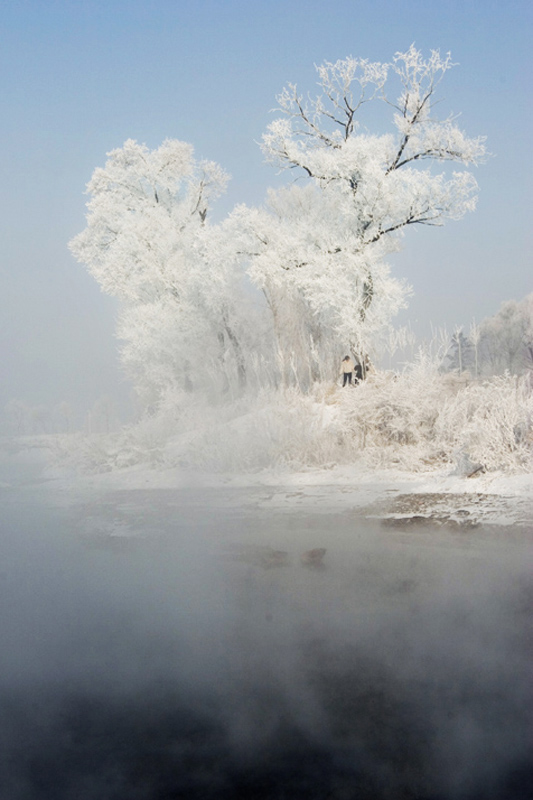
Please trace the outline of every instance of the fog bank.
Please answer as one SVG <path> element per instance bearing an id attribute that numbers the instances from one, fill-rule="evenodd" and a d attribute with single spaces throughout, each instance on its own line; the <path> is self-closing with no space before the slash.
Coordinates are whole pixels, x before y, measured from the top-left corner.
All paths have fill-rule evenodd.
<path id="1" fill-rule="evenodd" d="M 527 614 L 532 595 L 525 540 L 493 529 L 464 532 L 426 528 L 403 532 L 347 516 L 290 516 L 211 509 L 200 491 L 181 498 L 177 492 L 125 493 L 113 503 L 103 499 L 91 506 L 60 512 L 12 493 L 2 504 L 0 703 L 1 796 L 7 800 L 90 798 L 121 800 L 164 798 L 439 798 L 527 798 L 533 783 L 528 750 L 530 695 Z M 299 557 L 306 549 L 325 546 L 324 569 L 305 569 Z M 287 551 L 284 566 L 272 567 L 256 556 L 259 548 Z"/>

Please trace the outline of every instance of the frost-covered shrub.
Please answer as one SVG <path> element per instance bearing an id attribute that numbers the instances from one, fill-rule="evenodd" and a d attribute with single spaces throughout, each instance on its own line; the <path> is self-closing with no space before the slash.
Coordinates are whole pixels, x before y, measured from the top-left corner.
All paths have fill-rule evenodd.
<path id="1" fill-rule="evenodd" d="M 88 473 L 100 473 L 110 471 L 117 467 L 117 458 L 120 451 L 119 435 L 115 434 L 111 435 L 76 433 L 54 437 L 53 444 L 53 456 L 56 463 L 62 466 Z"/>
<path id="2" fill-rule="evenodd" d="M 403 373 L 376 372 L 357 387 L 343 389 L 328 382 L 318 383 L 306 395 L 296 389 L 262 392 L 225 407 L 209 408 L 206 404 L 199 413 L 193 406 L 165 448 L 162 457 L 165 463 L 219 471 L 255 470 L 279 466 L 297 469 L 351 463 L 359 459 L 374 467 L 399 467 L 409 470 L 420 470 L 446 464 L 455 465 L 460 453 L 481 464 L 484 469 L 529 469 L 533 464 L 533 396 L 527 379 L 508 376 L 495 378 L 482 384 L 472 382 L 469 375 L 440 374 L 437 361 L 422 353 Z"/>
<path id="3" fill-rule="evenodd" d="M 448 452 L 467 452 L 472 460 L 481 464 L 487 469 L 503 469 L 532 466 L 533 455 L 532 450 L 533 396 L 529 383 L 524 377 L 511 376 L 507 374 L 481 383 L 467 386 L 453 398 L 445 402 L 440 410 L 436 428 L 439 439 Z"/>
<path id="4" fill-rule="evenodd" d="M 468 375 L 441 374 L 435 360 L 423 355 L 401 373 L 376 372 L 360 385 L 343 389 L 328 382 L 314 384 L 310 393 L 288 388 L 248 394 L 233 402 L 219 405 L 191 398 L 177 406 L 170 395 L 152 414 L 116 435 L 72 438 L 73 446 L 63 449 L 70 463 L 94 472 L 148 463 L 157 468 L 182 467 L 199 470 L 239 472 L 279 467 L 302 470 L 361 461 L 372 468 L 400 468 L 412 471 L 427 470 L 439 465 L 478 464 L 482 469 L 533 470 L 533 391 L 527 377 L 499 376 L 482 383 L 472 382 Z"/>
<path id="5" fill-rule="evenodd" d="M 434 365 L 423 358 L 399 375 L 388 373 L 378 374 L 355 391 L 341 395 L 346 434 L 358 441 L 360 450 L 367 462 L 376 466 L 398 465 L 411 470 L 421 469 L 433 464 L 455 463 L 457 458 L 465 456 L 485 469 L 529 469 L 533 467 L 533 396 L 527 378 L 505 375 L 480 383 L 472 383 L 468 376 L 440 375 Z"/>
<path id="6" fill-rule="evenodd" d="M 345 435 L 355 439 L 366 460 L 375 465 L 402 464 L 411 468 L 415 464 L 431 462 L 442 458 L 436 439 L 435 428 L 443 395 L 452 395 L 457 389 L 455 382 L 439 375 L 437 363 L 425 355 L 421 356 L 401 374 L 389 372 L 375 373 L 354 392 L 340 394 L 343 411 Z"/>
<path id="7" fill-rule="evenodd" d="M 292 388 L 276 392 L 263 392 L 253 401 L 248 397 L 248 408 L 242 400 L 238 405 L 240 413 L 229 414 L 228 410 L 207 416 L 207 410 L 204 415 L 203 426 L 194 433 L 175 437 L 167 449 L 167 458 L 173 462 L 200 469 L 223 471 L 257 470 L 272 467 L 302 468 L 307 466 L 318 467 L 341 460 L 345 461 L 354 455 L 353 443 L 339 439 L 337 419 L 340 411 L 336 404 L 328 405 L 326 398 L 332 386 L 319 384 L 316 388 L 320 401 L 314 394 L 305 395 Z"/>

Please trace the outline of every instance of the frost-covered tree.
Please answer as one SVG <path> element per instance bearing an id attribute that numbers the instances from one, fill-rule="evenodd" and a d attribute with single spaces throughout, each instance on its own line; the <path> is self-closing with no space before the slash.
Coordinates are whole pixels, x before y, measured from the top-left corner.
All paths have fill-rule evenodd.
<path id="1" fill-rule="evenodd" d="M 533 293 L 525 298 L 522 304 L 525 319 L 523 335 L 524 347 L 524 357 L 526 369 L 533 373 Z"/>
<path id="2" fill-rule="evenodd" d="M 512 300 L 504 302 L 497 314 L 484 320 L 480 325 L 479 340 L 479 348 L 483 372 L 487 374 L 498 374 L 507 371 L 516 374 L 520 374 L 526 369 L 533 369 L 533 294 L 529 294 L 520 302 Z"/>
<path id="3" fill-rule="evenodd" d="M 486 318 L 480 324 L 472 323 L 467 337 L 461 327 L 457 327 L 446 349 L 446 353 L 441 364 L 443 371 L 468 371 L 476 377 L 494 376 L 507 372 L 518 376 L 525 371 L 533 369 L 533 293 L 519 302 L 512 300 L 504 302 L 496 315 Z"/>
<path id="4" fill-rule="evenodd" d="M 104 291 L 118 298 L 121 306 L 117 335 L 123 340 L 122 355 L 124 364 L 147 403 L 156 403 L 164 393 L 196 384 L 205 390 L 210 378 L 227 382 L 233 370 L 244 381 L 245 365 L 238 334 L 240 321 L 236 321 L 234 276 L 227 269 L 233 263 L 213 256 L 213 228 L 206 219 L 210 203 L 223 192 L 227 181 L 227 174 L 212 161 L 195 161 L 191 145 L 170 139 L 153 151 L 129 139 L 123 147 L 110 152 L 105 167 L 96 169 L 87 187 L 90 196 L 86 229 L 71 241 L 71 249 L 78 260 L 85 263 Z"/>
<path id="5" fill-rule="evenodd" d="M 474 345 L 470 338 L 465 335 L 462 328 L 456 327 L 452 336 L 449 348 L 443 363 L 443 367 L 444 371 L 455 371 L 460 374 L 466 371 L 473 373 L 476 371 L 476 353 Z"/>
<path id="6" fill-rule="evenodd" d="M 237 208 L 228 222 L 228 231 L 233 231 L 233 241 L 239 241 L 248 274 L 254 283 L 263 293 L 269 310 L 275 338 L 277 356 L 285 382 L 292 383 L 291 376 L 302 387 L 318 379 L 329 379 L 336 373 L 338 356 L 348 348 L 361 357 L 368 349 L 370 339 L 386 329 L 391 318 L 403 304 L 407 288 L 390 276 L 387 265 L 379 256 L 383 249 L 379 244 L 372 253 L 360 250 L 358 237 L 351 227 L 352 220 L 336 193 L 311 184 L 303 187 L 295 186 L 269 192 L 267 206 L 261 209 Z"/>
<path id="7" fill-rule="evenodd" d="M 44 405 L 37 405 L 32 408 L 30 412 L 30 417 L 32 429 L 32 432 L 36 434 L 41 433 L 47 434 L 51 432 L 51 422 L 52 416 L 49 408 Z"/>
<path id="8" fill-rule="evenodd" d="M 469 339 L 471 343 L 473 349 L 474 357 L 474 377 L 477 379 L 479 375 L 479 343 L 481 334 L 479 327 L 474 320 L 471 325 L 469 331 Z"/>
<path id="9" fill-rule="evenodd" d="M 28 432 L 30 425 L 29 425 L 31 410 L 27 403 L 19 399 L 13 398 L 5 404 L 4 411 L 8 429 L 10 433 L 18 436 L 23 435 Z"/>
<path id="10" fill-rule="evenodd" d="M 73 432 L 73 419 L 74 415 L 72 407 L 67 401 L 63 400 L 56 406 L 55 411 L 56 416 L 59 422 L 59 430 L 68 434 Z"/>
<path id="11" fill-rule="evenodd" d="M 105 167 L 96 169 L 86 189 L 91 198 L 88 203 L 87 228 L 70 243 L 75 256 L 85 263 L 104 291 L 126 301 L 149 302 L 170 294 L 180 300 L 189 276 L 190 258 L 182 257 L 193 249 L 191 245 L 205 221 L 210 201 L 223 193 L 228 177 L 214 162 L 195 162 L 192 145 L 169 139 L 154 151 L 129 139 L 123 147 L 110 152 Z"/>
<path id="12" fill-rule="evenodd" d="M 252 211 L 241 208 L 236 211 L 237 226 L 248 233 L 249 240 L 241 245 L 250 258 L 250 274 L 263 291 L 270 306 L 278 338 L 289 351 L 292 347 L 285 334 L 287 316 L 303 318 L 299 325 L 313 345 L 325 331 L 357 352 L 366 350 L 379 329 L 385 327 L 404 300 L 408 288 L 391 277 L 384 258 L 397 247 L 400 236 L 412 225 L 442 225 L 447 219 L 458 219 L 475 208 L 477 183 L 465 166 L 479 163 L 485 155 L 484 138 L 467 138 L 451 115 L 442 119 L 435 114 L 436 90 L 445 73 L 452 67 L 451 57 L 433 50 L 427 60 L 413 45 L 404 53 L 397 53 L 391 64 L 371 63 L 366 59 L 349 58 L 317 67 L 319 92 L 317 96 L 304 95 L 291 83 L 278 95 L 280 117 L 270 124 L 261 144 L 267 160 L 281 169 L 292 170 L 309 183 L 270 193 L 266 209 Z M 390 112 L 390 130 L 382 134 L 369 134 L 363 124 L 366 105 L 380 101 Z M 444 169 L 448 163 L 457 165 L 454 171 Z M 298 313 L 282 309 L 287 304 Z"/>

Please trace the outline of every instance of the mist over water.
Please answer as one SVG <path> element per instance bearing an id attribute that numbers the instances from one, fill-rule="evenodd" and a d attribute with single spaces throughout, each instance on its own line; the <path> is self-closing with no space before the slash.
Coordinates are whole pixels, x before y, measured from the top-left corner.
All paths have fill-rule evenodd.
<path id="1" fill-rule="evenodd" d="M 123 493 L 83 508 L 60 510 L 47 506 L 29 492 L 2 492 L 1 512 L 0 641 L 0 796 L 4 800 L 63 799 L 136 800 L 183 798 L 322 798 L 363 799 L 528 798 L 532 785 L 528 614 L 533 596 L 525 534 L 508 530 L 392 529 L 347 515 L 285 515 L 220 507 L 215 493 L 162 491 Z M 268 569 L 254 558 L 256 545 L 288 551 L 288 565 Z M 305 549 L 326 546 L 325 569 L 305 569 L 298 558 Z"/>

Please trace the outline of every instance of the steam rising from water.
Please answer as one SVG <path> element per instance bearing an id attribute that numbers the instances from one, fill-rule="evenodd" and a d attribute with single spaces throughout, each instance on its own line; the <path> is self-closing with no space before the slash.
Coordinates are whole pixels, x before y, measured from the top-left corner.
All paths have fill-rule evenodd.
<path id="1" fill-rule="evenodd" d="M 130 515 L 145 539 L 79 535 L 79 520 L 36 506 L 4 508 L 2 530 L 0 693 L 0 794 L 3 800 L 137 800 L 181 798 L 335 798 L 351 800 L 468 798 L 472 799 L 529 798 L 533 777 L 528 760 L 529 710 L 527 614 L 532 595 L 522 543 L 503 533 L 454 533 L 423 528 L 410 534 L 339 517 L 290 518 L 180 512 L 179 503 L 170 515 L 152 492 L 152 505 Z M 227 558 L 228 546 L 241 557 L 253 543 L 289 550 L 290 566 L 266 570 L 242 557 Z M 327 546 L 326 570 L 305 570 L 297 555 L 310 546 Z M 111 519 L 109 508 L 84 511 Z"/>

